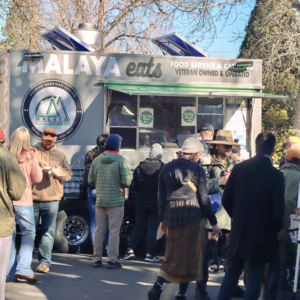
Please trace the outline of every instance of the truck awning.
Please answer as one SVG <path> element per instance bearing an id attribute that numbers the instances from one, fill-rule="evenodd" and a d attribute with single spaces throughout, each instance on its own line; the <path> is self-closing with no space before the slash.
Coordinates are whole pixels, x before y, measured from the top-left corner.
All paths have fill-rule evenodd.
<path id="1" fill-rule="evenodd" d="M 277 99 L 282 99 L 287 98 L 284 96 L 271 94 L 267 93 L 259 92 L 254 89 L 249 88 L 217 87 L 203 87 L 187 85 L 177 85 L 179 86 L 165 84 L 165 85 L 145 85 L 137 84 L 105 83 L 105 86 L 110 89 L 131 95 L 149 95 L 158 96 L 162 95 L 167 96 L 182 96 L 215 97 L 245 98 L 254 98 Z"/>

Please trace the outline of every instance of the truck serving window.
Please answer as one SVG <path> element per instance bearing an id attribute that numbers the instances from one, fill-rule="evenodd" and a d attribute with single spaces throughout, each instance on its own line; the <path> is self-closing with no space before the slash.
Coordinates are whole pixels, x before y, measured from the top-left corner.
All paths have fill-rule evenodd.
<path id="1" fill-rule="evenodd" d="M 198 100 L 198 110 L 197 123 L 198 131 L 204 123 L 209 123 L 213 125 L 215 129 L 216 130 L 223 129 L 224 127 L 223 120 L 225 119 L 223 118 L 224 112 L 224 99 L 222 98 L 217 98 L 199 97 Z"/>
<path id="2" fill-rule="evenodd" d="M 195 125 L 191 126 L 182 126 L 182 107 L 195 107 L 196 100 L 195 97 L 148 96 L 140 96 L 140 109 L 148 110 L 154 116 L 150 127 L 148 123 L 144 126 L 140 122 L 139 133 L 139 148 L 148 148 L 154 143 L 161 143 L 163 148 L 177 148 L 181 147 L 184 140 L 190 136 L 195 136 Z"/>

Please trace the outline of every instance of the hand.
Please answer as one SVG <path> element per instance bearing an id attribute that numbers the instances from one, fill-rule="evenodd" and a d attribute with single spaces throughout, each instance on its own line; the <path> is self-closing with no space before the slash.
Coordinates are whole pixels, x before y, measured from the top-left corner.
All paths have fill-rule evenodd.
<path id="1" fill-rule="evenodd" d="M 38 163 L 40 167 L 42 167 L 47 166 L 47 162 L 46 162 L 42 160 L 38 160 Z"/>
<path id="2" fill-rule="evenodd" d="M 212 226 L 213 232 L 213 236 L 219 237 L 217 236 L 221 235 L 222 237 L 222 233 L 218 225 L 217 224 Z"/>
<path id="3" fill-rule="evenodd" d="M 221 187 L 221 185 L 225 186 L 227 182 L 230 175 L 228 174 L 219 178 L 219 184 Z"/>
<path id="4" fill-rule="evenodd" d="M 167 234 L 167 231 L 168 227 L 161 222 L 160 227 L 161 225 L 161 229 L 164 234 Z"/>

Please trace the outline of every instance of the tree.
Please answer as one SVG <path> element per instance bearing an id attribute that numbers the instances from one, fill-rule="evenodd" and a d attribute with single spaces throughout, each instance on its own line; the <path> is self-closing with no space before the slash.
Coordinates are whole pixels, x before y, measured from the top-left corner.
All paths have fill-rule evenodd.
<path id="1" fill-rule="evenodd" d="M 6 42 L 6 47 L 13 46 L 17 48 L 31 47 L 32 43 L 27 41 L 34 41 L 34 46 L 38 48 L 48 47 L 40 37 L 40 33 L 59 25 L 68 30 L 82 22 L 96 23 L 104 34 L 104 51 L 110 51 L 114 50 L 139 53 L 152 53 L 154 48 L 150 42 L 151 37 L 169 32 L 175 22 L 180 22 L 185 31 L 188 38 L 192 38 L 196 42 L 207 34 L 213 37 L 216 31 L 215 21 L 221 17 L 236 14 L 236 5 L 251 3 L 254 0 L 109 0 L 36 0 L 1 0 L 0 5 L 0 16 L 3 26 L 2 32 Z M 29 23 L 24 22 L 26 19 Z"/>
<path id="2" fill-rule="evenodd" d="M 282 158 L 283 152 L 281 146 L 283 142 L 288 136 L 297 134 L 300 126 L 295 126 L 297 118 L 300 120 L 300 115 L 297 117 L 300 112 L 300 106 L 297 108 L 296 104 L 300 95 L 297 96 L 300 85 L 299 70 L 299 36 L 299 19 L 297 11 L 295 7 L 296 1 L 286 0 L 257 0 L 246 28 L 246 34 L 241 46 L 240 51 L 239 58 L 263 59 L 263 84 L 265 87 L 264 91 L 287 96 L 286 100 L 281 100 L 267 99 L 263 101 L 263 129 L 272 131 L 277 135 L 278 139 L 275 158 L 277 162 Z"/>

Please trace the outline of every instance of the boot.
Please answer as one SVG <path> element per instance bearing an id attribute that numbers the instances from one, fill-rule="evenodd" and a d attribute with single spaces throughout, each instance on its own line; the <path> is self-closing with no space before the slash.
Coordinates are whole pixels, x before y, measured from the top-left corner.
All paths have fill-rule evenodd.
<path id="1" fill-rule="evenodd" d="M 148 300 L 159 300 L 162 292 L 163 291 L 161 287 L 158 283 L 155 283 L 153 287 L 148 293 Z"/>
<path id="2" fill-rule="evenodd" d="M 206 287 L 198 287 L 198 285 L 196 289 L 195 298 L 198 300 L 211 300 L 211 299 L 206 291 Z"/>

